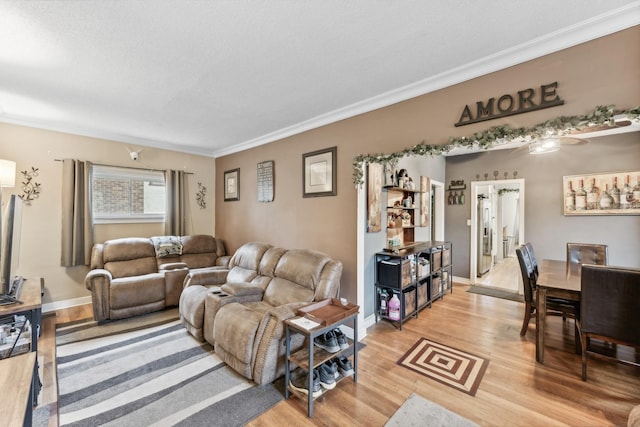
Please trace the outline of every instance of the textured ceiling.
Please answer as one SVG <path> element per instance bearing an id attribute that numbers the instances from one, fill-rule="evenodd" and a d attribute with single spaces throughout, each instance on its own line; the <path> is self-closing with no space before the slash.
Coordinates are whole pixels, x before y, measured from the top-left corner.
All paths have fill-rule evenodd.
<path id="1" fill-rule="evenodd" d="M 134 0 L 34 1 L 4 0 L 0 2 L 0 121 L 8 122 L 121 141 L 137 146 L 150 146 L 215 156 L 254 146 L 426 93 L 629 27 L 640 23 L 640 0 L 531 0 L 385 1 L 381 0 L 251 1 Z"/>

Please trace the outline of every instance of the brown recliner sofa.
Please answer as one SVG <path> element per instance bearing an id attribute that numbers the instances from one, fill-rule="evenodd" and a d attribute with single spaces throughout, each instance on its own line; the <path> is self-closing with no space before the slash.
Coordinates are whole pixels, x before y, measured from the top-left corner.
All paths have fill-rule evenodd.
<path id="1" fill-rule="evenodd" d="M 94 320 L 99 321 L 125 318 L 161 310 L 167 307 L 178 305 L 185 278 L 190 271 L 226 270 L 230 257 L 225 254 L 224 244 L 221 240 L 209 235 L 194 235 L 190 236 L 160 236 L 149 238 L 121 238 L 93 244 L 90 270 L 85 279 L 85 286 L 91 291 Z"/>
<path id="2" fill-rule="evenodd" d="M 214 346 L 215 352 L 222 360 L 239 373 L 259 384 L 269 383 L 284 374 L 285 340 L 284 320 L 295 317 L 297 309 L 315 301 L 338 297 L 343 267 L 342 263 L 320 252 L 307 249 L 282 249 L 264 243 L 252 242 L 241 246 L 230 260 L 228 273 L 223 277 L 191 272 L 185 281 L 185 287 L 180 304 L 181 317 L 188 330 L 195 336 L 205 340 Z M 202 330 L 194 330 L 193 313 L 182 313 L 196 306 L 202 311 Z M 303 346 L 304 338 L 301 334 L 292 334 L 291 349 L 295 350 Z M 204 304 L 189 304 L 189 295 Z M 192 322 L 186 322 L 185 317 L 192 318 Z"/>

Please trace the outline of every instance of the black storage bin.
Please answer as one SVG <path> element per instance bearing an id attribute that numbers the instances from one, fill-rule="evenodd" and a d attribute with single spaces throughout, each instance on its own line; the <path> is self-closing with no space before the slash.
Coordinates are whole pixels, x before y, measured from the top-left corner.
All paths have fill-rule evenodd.
<path id="1" fill-rule="evenodd" d="M 389 258 L 391 259 L 382 260 L 378 261 L 377 266 L 378 272 L 378 281 L 379 285 L 397 289 L 399 289 L 410 284 L 411 282 L 411 268 L 410 261 L 407 259 Z"/>

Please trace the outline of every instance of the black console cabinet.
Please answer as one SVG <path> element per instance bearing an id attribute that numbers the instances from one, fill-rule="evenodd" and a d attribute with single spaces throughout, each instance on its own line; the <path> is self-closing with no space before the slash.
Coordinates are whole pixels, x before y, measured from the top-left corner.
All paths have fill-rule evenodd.
<path id="1" fill-rule="evenodd" d="M 382 318 L 397 324 L 401 331 L 403 322 L 412 317 L 417 317 L 419 311 L 438 299 L 442 299 L 447 291 L 452 292 L 452 275 L 451 254 L 452 246 L 450 242 L 432 241 L 417 242 L 398 251 L 383 251 L 375 254 L 375 306 L 376 322 Z M 400 319 L 396 321 L 390 319 L 388 315 L 388 303 L 394 294 L 400 299 Z"/>

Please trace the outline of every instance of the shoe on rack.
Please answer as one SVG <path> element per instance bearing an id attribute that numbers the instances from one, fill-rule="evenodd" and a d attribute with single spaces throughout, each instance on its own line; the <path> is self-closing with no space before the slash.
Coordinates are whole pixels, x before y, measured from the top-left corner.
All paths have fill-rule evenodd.
<path id="1" fill-rule="evenodd" d="M 307 395 L 309 394 L 308 389 L 308 376 L 304 370 L 298 370 L 291 373 L 291 377 L 289 383 L 290 387 L 298 391 Z M 319 397 L 322 393 L 320 378 L 317 369 L 312 370 L 313 377 L 312 388 L 313 388 L 312 395 L 314 398 Z"/>
<path id="2" fill-rule="evenodd" d="M 335 359 L 335 358 L 325 362 L 324 365 L 326 365 L 334 376 L 335 379 L 339 378 L 338 365 Z"/>
<path id="3" fill-rule="evenodd" d="M 329 331 L 315 338 L 314 339 L 314 344 L 319 347 L 331 353 L 339 352 L 340 348 L 333 331 Z"/>
<path id="4" fill-rule="evenodd" d="M 351 364 L 350 360 L 345 356 L 341 356 L 333 359 L 334 360 L 336 360 L 338 367 L 339 373 L 344 377 L 350 376 L 354 374 L 354 371 Z"/>
<path id="5" fill-rule="evenodd" d="M 345 349 L 349 347 L 348 341 L 347 338 L 342 331 L 338 328 L 337 328 L 333 331 L 340 349 Z"/>
<path id="6" fill-rule="evenodd" d="M 323 388 L 329 390 L 335 388 L 336 384 L 334 375 L 332 370 L 326 364 L 322 364 L 317 368 L 320 384 Z"/>

